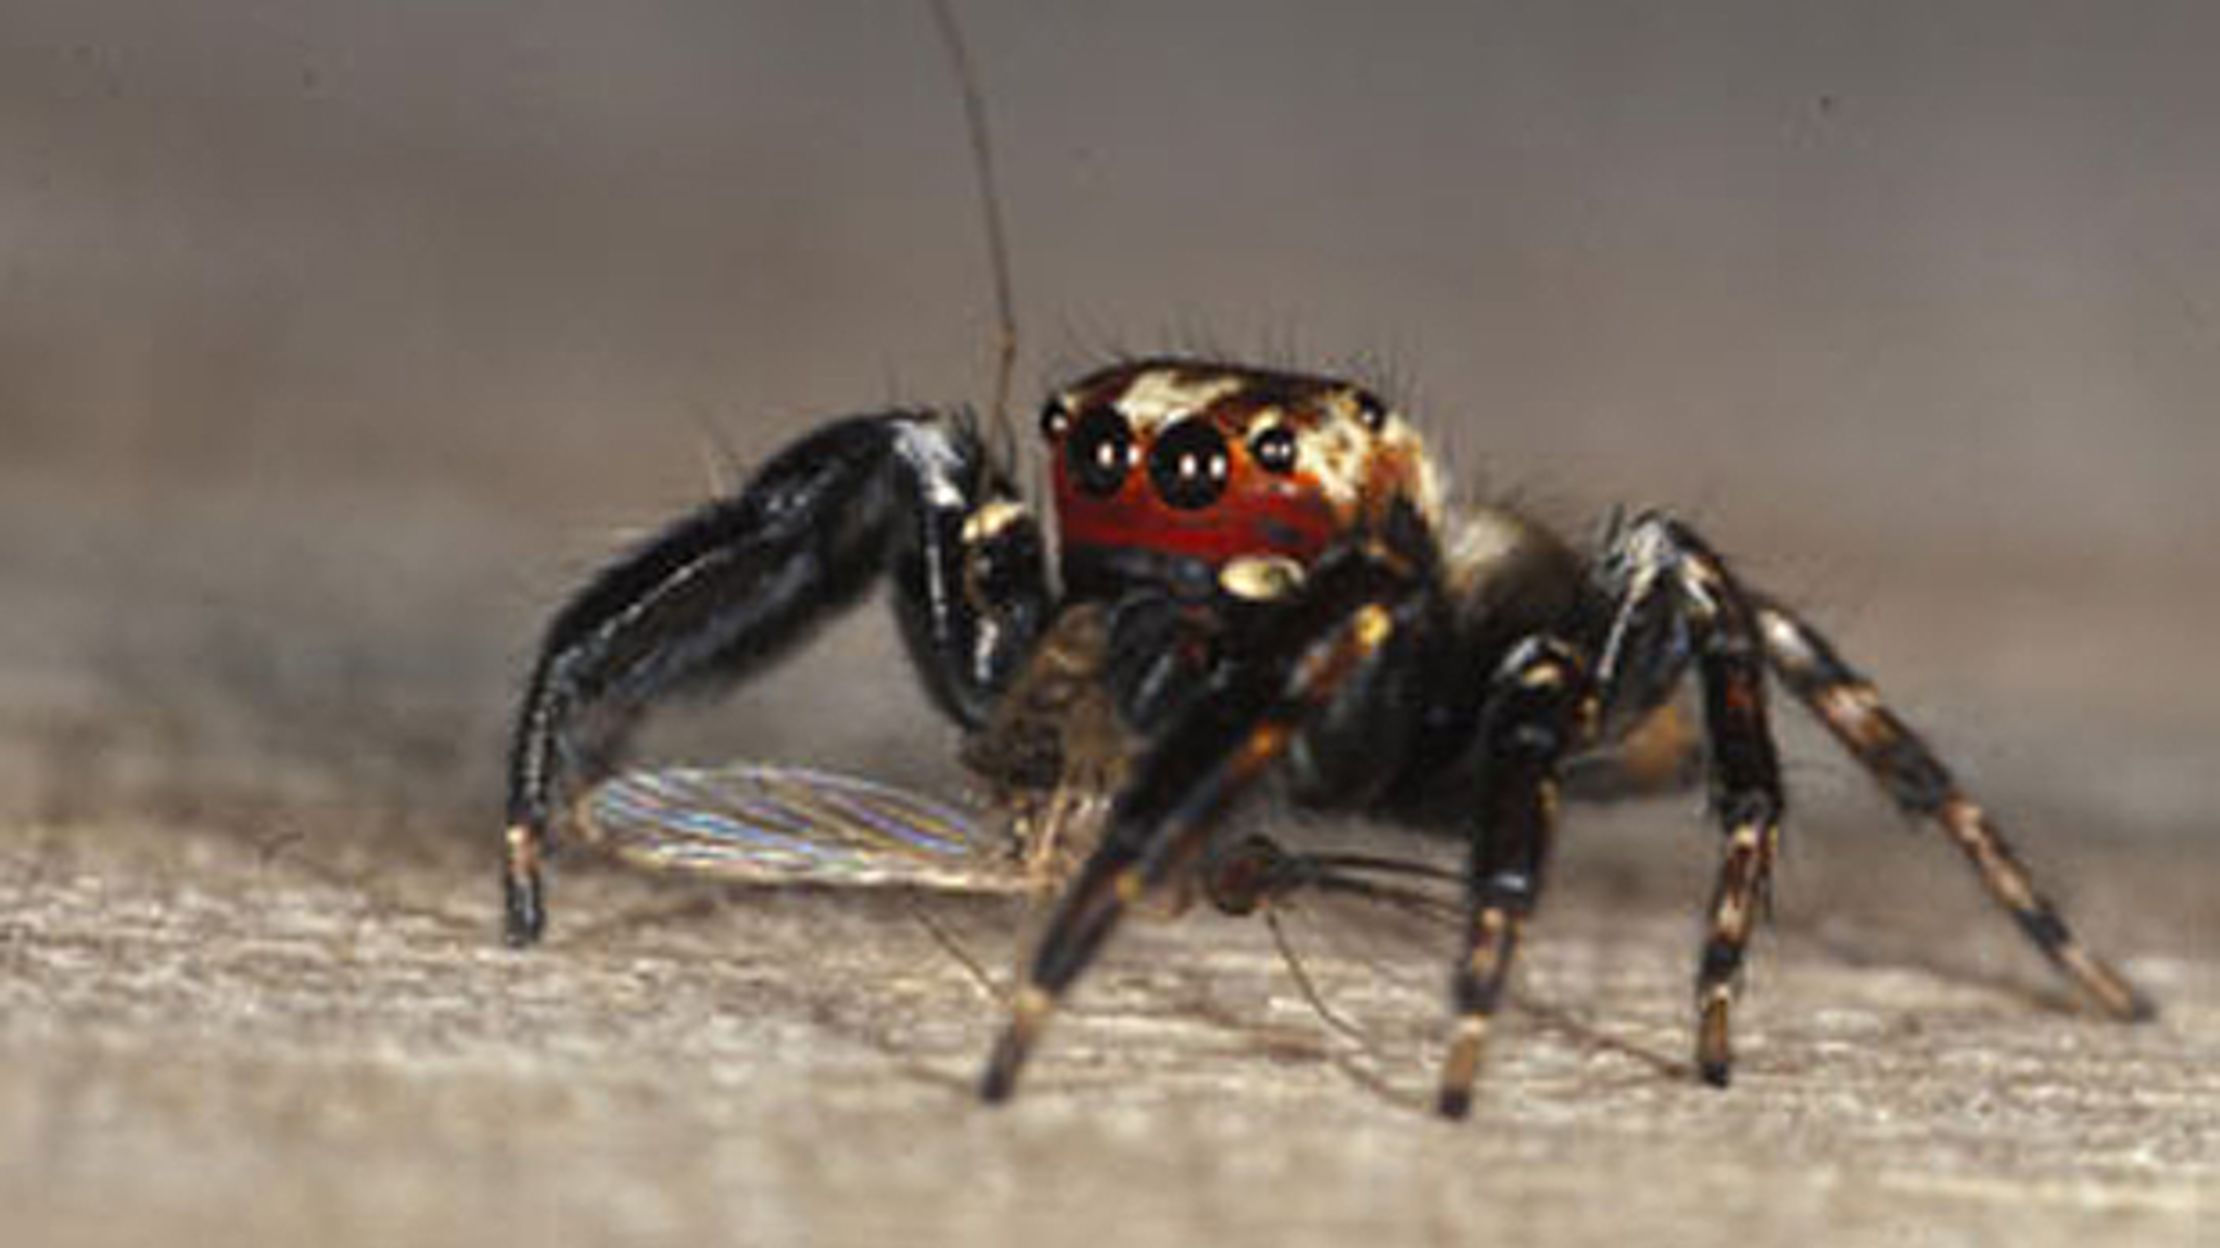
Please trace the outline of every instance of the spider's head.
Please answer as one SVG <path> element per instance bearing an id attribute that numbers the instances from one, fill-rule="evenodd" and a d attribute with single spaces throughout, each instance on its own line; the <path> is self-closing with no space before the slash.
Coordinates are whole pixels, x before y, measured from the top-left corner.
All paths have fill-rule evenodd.
<path id="1" fill-rule="evenodd" d="M 1274 597 L 1299 581 L 1313 560 L 1339 541 L 1380 526 L 1399 502 L 1431 523 L 1439 512 L 1433 471 L 1414 428 L 1366 389 L 1341 380 L 1194 360 L 1150 359 L 1119 364 L 1088 375 L 1049 398 L 1040 418 L 1053 466 L 1055 510 L 1068 578 L 1099 583 L 1103 576 L 1203 575 L 1242 598 Z"/>

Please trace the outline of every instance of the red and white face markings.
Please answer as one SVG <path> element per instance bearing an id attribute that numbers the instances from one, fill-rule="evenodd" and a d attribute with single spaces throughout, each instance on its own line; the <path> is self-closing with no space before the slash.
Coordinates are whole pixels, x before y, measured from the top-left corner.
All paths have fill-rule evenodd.
<path id="1" fill-rule="evenodd" d="M 1416 430 L 1366 389 L 1336 379 L 1189 360 L 1152 359 L 1118 364 L 1087 376 L 1048 400 L 1040 421 L 1051 452 L 1057 525 L 1066 551 L 1134 551 L 1197 560 L 1212 567 L 1227 590 L 1243 597 L 1273 597 L 1299 581 L 1313 560 L 1336 542 L 1381 523 L 1400 499 L 1432 525 L 1440 519 L 1440 490 Z"/>

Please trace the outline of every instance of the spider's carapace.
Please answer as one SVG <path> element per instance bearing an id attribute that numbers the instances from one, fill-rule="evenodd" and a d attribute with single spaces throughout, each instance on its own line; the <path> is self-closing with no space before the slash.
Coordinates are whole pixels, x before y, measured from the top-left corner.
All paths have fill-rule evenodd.
<path id="1" fill-rule="evenodd" d="M 1119 583 L 1153 567 L 1212 572 L 1221 589 L 1250 596 L 1300 576 L 1323 552 L 1354 531 L 1384 524 L 1392 506 L 1406 504 L 1430 523 L 1438 519 L 1440 493 L 1417 431 L 1368 390 L 1339 380 L 1191 360 L 1145 359 L 1103 368 L 1055 394 L 1041 412 L 1067 585 L 1115 594 Z"/>

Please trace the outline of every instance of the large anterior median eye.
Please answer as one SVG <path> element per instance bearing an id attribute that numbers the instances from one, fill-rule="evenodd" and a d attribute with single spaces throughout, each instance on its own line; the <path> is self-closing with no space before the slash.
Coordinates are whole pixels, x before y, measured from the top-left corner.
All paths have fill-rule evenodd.
<path id="1" fill-rule="evenodd" d="M 1104 497 L 1116 494 L 1122 486 L 1132 460 L 1132 437 L 1125 420 L 1113 410 L 1097 407 L 1085 412 L 1072 424 L 1064 445 L 1064 453 L 1070 478 L 1086 493 Z"/>
<path id="2" fill-rule="evenodd" d="M 1197 510 L 1216 501 L 1225 490 L 1231 466 L 1227 443 L 1215 426 L 1202 419 L 1190 419 L 1173 424 L 1157 437 L 1149 455 L 1149 474 L 1159 496 L 1172 507 Z"/>

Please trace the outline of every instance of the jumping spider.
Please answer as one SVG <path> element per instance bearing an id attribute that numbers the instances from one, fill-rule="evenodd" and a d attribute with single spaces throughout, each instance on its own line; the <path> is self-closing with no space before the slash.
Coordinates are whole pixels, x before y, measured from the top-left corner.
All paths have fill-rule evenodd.
<path id="1" fill-rule="evenodd" d="M 736 680 L 775 660 L 885 574 L 904 639 L 932 702 L 973 736 L 972 761 L 1015 787 L 1058 784 L 1083 752 L 1004 698 L 1066 652 L 1059 631 L 1083 612 L 1102 638 L 1086 679 L 1114 713 L 1113 800 L 1056 898 L 981 1082 L 987 1100 L 1006 1098 L 1053 1008 L 1141 898 L 1223 881 L 1222 817 L 1270 771 L 1307 807 L 1356 811 L 1470 845 L 1449 994 L 1455 1019 L 1437 1096 L 1443 1114 L 1462 1116 L 1524 922 L 1538 902 L 1567 758 L 1618 740 L 1667 703 L 1692 667 L 1700 689 L 1711 800 L 1724 842 L 1696 972 L 1696 1067 L 1709 1084 L 1729 1081 L 1729 1006 L 1778 847 L 1783 800 L 1765 683 L 1777 675 L 1909 814 L 1935 821 L 2037 947 L 2111 1017 L 2150 1017 L 2150 1001 L 2072 935 L 1983 811 L 1869 684 L 1787 606 L 1743 584 L 1696 532 L 1661 512 L 1613 523 L 1589 553 L 1500 506 L 1450 507 L 1414 426 L 1365 388 L 1338 380 L 1193 359 L 1119 362 L 1052 396 L 1039 419 L 1053 473 L 1054 571 L 1041 527 L 972 420 L 925 410 L 841 419 L 789 446 L 737 493 L 706 505 L 605 569 L 552 619 L 521 707 L 510 766 L 504 883 L 508 941 L 533 943 L 546 922 L 540 860 L 568 797 L 609 774 L 638 715 L 668 695 Z"/>

